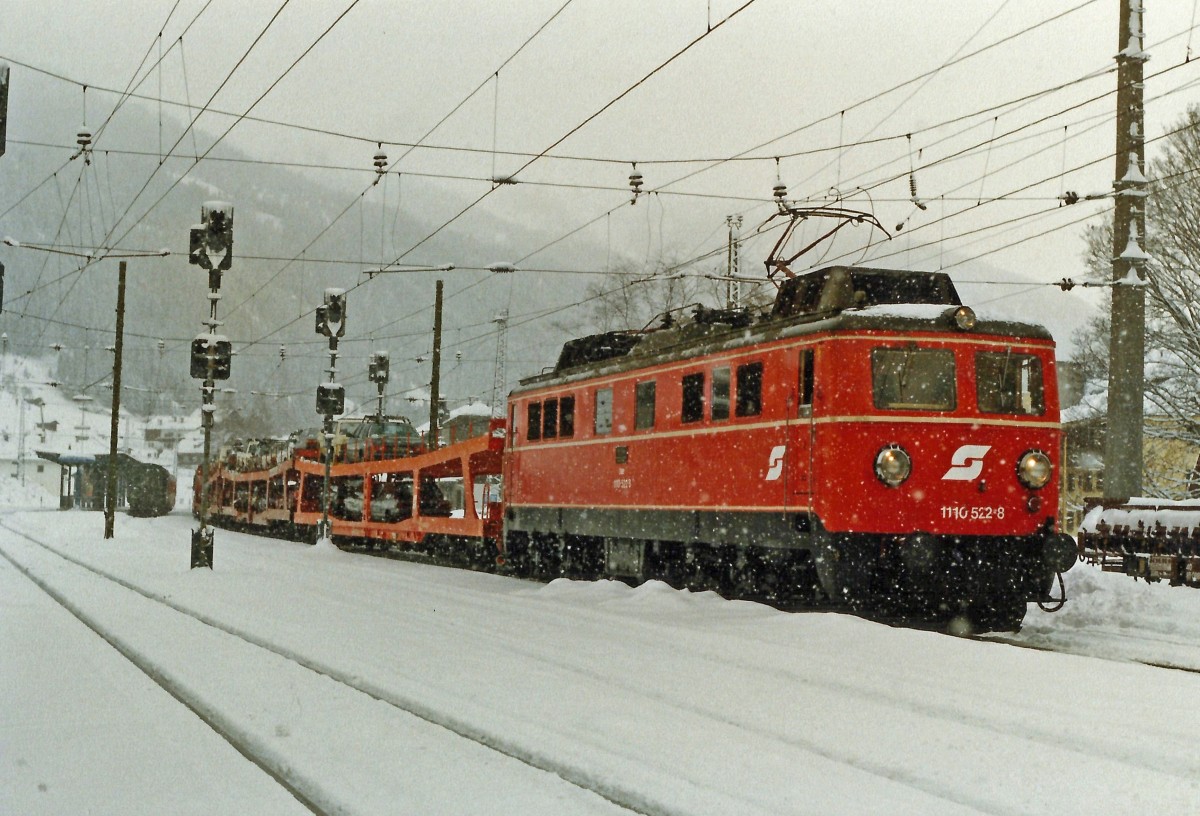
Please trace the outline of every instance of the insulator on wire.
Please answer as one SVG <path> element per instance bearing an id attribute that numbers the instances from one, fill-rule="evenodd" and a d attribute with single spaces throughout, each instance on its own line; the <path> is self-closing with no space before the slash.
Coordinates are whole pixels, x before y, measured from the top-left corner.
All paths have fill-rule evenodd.
<path id="1" fill-rule="evenodd" d="M 914 173 L 910 171 L 909 177 L 909 181 L 911 200 L 913 204 L 923 211 L 927 210 L 927 205 L 920 200 L 917 194 L 917 188 Z"/>
<path id="2" fill-rule="evenodd" d="M 637 170 L 636 161 L 632 165 L 632 172 L 629 177 L 629 185 L 632 191 L 633 195 L 631 203 L 636 203 L 638 195 L 642 192 L 641 188 L 643 184 L 643 175 Z"/>
<path id="3" fill-rule="evenodd" d="M 387 155 L 381 148 L 375 153 L 373 161 L 376 173 L 381 176 L 386 173 L 387 161 Z"/>
<path id="4" fill-rule="evenodd" d="M 280 344 L 279 349 L 279 357 L 281 361 L 286 360 L 286 346 Z"/>
<path id="5" fill-rule="evenodd" d="M 781 213 L 788 213 L 788 208 L 787 198 L 788 192 L 787 185 L 782 182 L 780 157 L 775 157 L 776 171 L 776 179 L 772 194 Z"/>
<path id="6" fill-rule="evenodd" d="M 77 143 L 79 147 L 79 151 L 76 156 L 82 155 L 85 160 L 85 164 L 90 164 L 92 145 L 92 131 L 86 127 L 81 127 L 77 133 Z"/>

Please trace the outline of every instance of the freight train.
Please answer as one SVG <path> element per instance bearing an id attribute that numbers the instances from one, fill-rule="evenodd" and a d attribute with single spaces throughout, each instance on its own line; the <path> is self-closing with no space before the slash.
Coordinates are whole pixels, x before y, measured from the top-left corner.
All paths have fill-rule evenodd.
<path id="1" fill-rule="evenodd" d="M 1053 340 L 1044 327 L 976 313 L 962 303 L 949 275 L 836 265 L 784 281 L 769 311 L 705 309 L 648 330 L 603 333 L 567 342 L 552 371 L 522 380 L 486 435 L 441 449 L 401 446 L 382 437 L 331 463 L 331 514 L 334 539 L 377 547 L 417 548 L 527 576 L 659 580 L 734 595 L 949 619 L 966 615 L 981 629 L 1017 629 L 1030 602 L 1049 600 L 1055 577 L 1076 562 L 1076 544 L 1057 527 L 1060 434 Z M 317 448 L 291 446 L 255 456 L 229 451 L 208 486 L 215 523 L 309 537 L 320 516 L 324 469 Z M 462 513 L 450 513 L 444 494 L 451 486 L 463 493 Z"/>
<path id="2" fill-rule="evenodd" d="M 1107 571 L 1119 572 L 1151 582 L 1166 581 L 1171 585 L 1200 588 L 1200 499 L 1173 501 L 1148 498 L 1112 499 L 1088 498 L 1078 538 L 1081 555 L 1087 561 Z"/>

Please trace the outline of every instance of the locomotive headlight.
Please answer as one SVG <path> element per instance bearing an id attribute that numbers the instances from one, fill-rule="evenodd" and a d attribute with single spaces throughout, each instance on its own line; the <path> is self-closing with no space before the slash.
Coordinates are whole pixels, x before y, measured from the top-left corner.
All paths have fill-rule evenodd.
<path id="1" fill-rule="evenodd" d="M 905 450 L 898 445 L 894 444 L 881 449 L 875 458 L 874 469 L 876 476 L 885 484 L 890 487 L 896 487 L 905 481 L 911 473 L 912 465 L 911 459 Z"/>
<path id="2" fill-rule="evenodd" d="M 953 312 L 953 318 L 955 326 L 962 331 L 969 331 L 975 328 L 977 318 L 975 313 L 970 307 L 964 306 L 960 306 Z"/>
<path id="3" fill-rule="evenodd" d="M 1039 450 L 1031 450 L 1022 455 L 1017 466 L 1017 474 L 1020 481 L 1029 488 L 1039 489 L 1045 486 L 1050 480 L 1052 473 L 1052 465 L 1047 455 Z"/>

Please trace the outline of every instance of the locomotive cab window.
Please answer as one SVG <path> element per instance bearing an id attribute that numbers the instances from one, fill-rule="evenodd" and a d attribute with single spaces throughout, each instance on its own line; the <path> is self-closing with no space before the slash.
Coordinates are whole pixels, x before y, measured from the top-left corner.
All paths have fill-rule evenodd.
<path id="1" fill-rule="evenodd" d="M 527 440 L 533 441 L 541 439 L 542 423 L 542 403 L 530 402 L 527 408 Z"/>
<path id="2" fill-rule="evenodd" d="M 1008 352 L 979 352 L 975 354 L 978 408 L 981 412 L 1006 414 L 1039 415 L 1044 414 L 1045 406 L 1042 366 L 1039 358 L 1029 354 L 1016 354 Z"/>
<path id="3" fill-rule="evenodd" d="M 559 417 L 559 401 L 556 399 L 549 399 L 544 402 L 543 407 L 543 424 L 542 437 L 545 439 L 552 439 L 558 437 Z"/>
<path id="4" fill-rule="evenodd" d="M 655 381 L 637 383 L 635 393 L 636 402 L 635 429 L 639 430 L 653 428 L 655 419 L 656 387 Z"/>
<path id="5" fill-rule="evenodd" d="M 559 436 L 563 438 L 570 438 L 574 436 L 575 409 L 575 398 L 572 396 L 564 396 L 559 401 Z"/>
<path id="6" fill-rule="evenodd" d="M 754 416 L 761 414 L 762 410 L 762 388 L 763 366 L 761 362 L 738 365 L 736 373 L 736 398 L 735 415 L 739 417 Z"/>
<path id="7" fill-rule="evenodd" d="M 595 391 L 594 434 L 599 435 L 608 435 L 612 432 L 613 410 L 613 388 L 602 388 Z"/>
<path id="8" fill-rule="evenodd" d="M 798 381 L 798 415 L 803 416 L 811 416 L 814 387 L 814 349 L 805 349 L 800 352 L 799 358 Z"/>
<path id="9" fill-rule="evenodd" d="M 956 406 L 956 371 L 953 351 L 941 349 L 922 349 L 912 346 L 904 348 L 876 348 L 871 353 L 874 406 L 879 409 L 946 411 L 954 410 Z"/>
<path id="10" fill-rule="evenodd" d="M 718 367 L 713 370 L 711 388 L 711 420 L 725 420 L 729 418 L 731 371 L 729 367 Z"/>
<path id="11" fill-rule="evenodd" d="M 682 382 L 682 393 L 681 422 L 686 423 L 696 422 L 703 419 L 704 413 L 704 373 L 696 373 L 683 376 Z"/>

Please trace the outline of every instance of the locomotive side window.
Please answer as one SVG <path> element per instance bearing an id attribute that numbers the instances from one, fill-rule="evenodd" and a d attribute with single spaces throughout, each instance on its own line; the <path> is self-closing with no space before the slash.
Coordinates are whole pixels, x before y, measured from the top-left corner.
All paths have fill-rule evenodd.
<path id="1" fill-rule="evenodd" d="M 548 439 L 556 438 L 558 435 L 559 404 L 557 399 L 549 399 L 544 402 L 543 407 L 543 438 Z"/>
<path id="2" fill-rule="evenodd" d="M 541 438 L 542 422 L 542 403 L 532 402 L 528 404 L 527 440 L 537 440 Z"/>
<path id="3" fill-rule="evenodd" d="M 1014 354 L 1010 352 L 978 352 L 975 357 L 976 365 L 977 396 L 979 411 L 986 413 L 1040 415 L 1044 413 L 1045 403 L 1041 360 L 1035 356 L 1027 354 Z"/>
<path id="4" fill-rule="evenodd" d="M 656 385 L 654 381 L 637 383 L 635 391 L 636 400 L 635 429 L 639 430 L 653 428 L 655 419 Z"/>
<path id="5" fill-rule="evenodd" d="M 696 373 L 684 376 L 682 382 L 682 397 L 681 422 L 688 423 L 703 420 L 704 410 L 704 373 Z"/>
<path id="6" fill-rule="evenodd" d="M 595 391 L 594 431 L 596 435 L 606 435 L 611 433 L 613 416 L 613 388 L 602 388 Z"/>
<path id="7" fill-rule="evenodd" d="M 882 409 L 948 411 L 956 408 L 956 373 L 954 355 L 950 350 L 932 349 L 920 349 L 913 346 L 906 348 L 877 348 L 872 351 L 872 376 L 875 407 Z"/>
<path id="8" fill-rule="evenodd" d="M 754 416 L 761 414 L 762 408 L 762 384 L 763 366 L 762 362 L 757 362 L 737 366 L 735 415 L 739 417 Z"/>
<path id="9" fill-rule="evenodd" d="M 559 401 L 559 435 L 563 438 L 571 438 L 574 434 L 575 408 L 575 398 L 572 396 L 564 396 Z"/>
<path id="10" fill-rule="evenodd" d="M 800 352 L 798 378 L 798 405 L 800 415 L 805 416 L 811 414 L 814 388 L 814 349 L 805 349 Z"/>
<path id="11" fill-rule="evenodd" d="M 714 368 L 712 375 L 711 394 L 711 420 L 724 420 L 729 419 L 731 371 L 729 367 Z"/>

